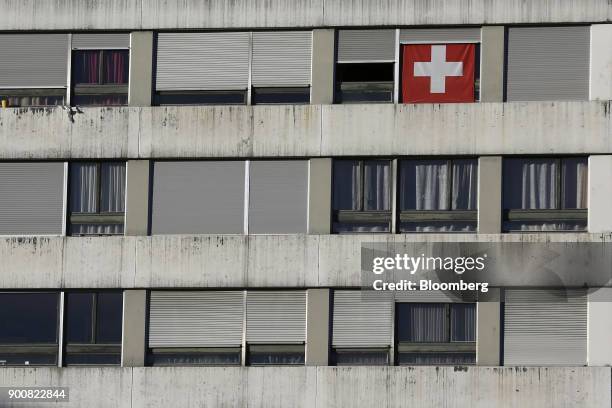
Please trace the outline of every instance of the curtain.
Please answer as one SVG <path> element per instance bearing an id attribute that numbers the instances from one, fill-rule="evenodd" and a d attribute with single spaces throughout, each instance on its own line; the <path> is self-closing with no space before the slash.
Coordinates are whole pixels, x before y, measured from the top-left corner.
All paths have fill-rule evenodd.
<path id="1" fill-rule="evenodd" d="M 334 161 L 333 168 L 333 186 L 334 191 L 333 198 L 333 210 L 358 210 L 360 198 L 360 170 L 358 161 L 344 160 Z"/>
<path id="2" fill-rule="evenodd" d="M 475 353 L 445 353 L 442 352 L 438 353 L 399 353 L 399 364 L 402 365 L 471 365 L 475 364 Z"/>
<path id="3" fill-rule="evenodd" d="M 358 351 L 344 350 L 341 352 L 335 352 L 335 361 L 336 365 L 341 366 L 370 365 L 388 365 L 389 355 L 387 351 L 378 351 L 374 350 L 370 351 Z"/>
<path id="4" fill-rule="evenodd" d="M 85 51 L 75 51 L 73 55 L 74 60 L 75 60 L 73 65 L 75 70 L 73 74 L 75 79 L 75 84 L 99 84 L 100 82 L 99 70 L 100 58 L 100 53 L 96 50 L 89 50 Z"/>
<path id="5" fill-rule="evenodd" d="M 446 160 L 411 160 L 402 162 L 400 168 L 400 206 L 401 210 L 448 210 L 448 166 Z"/>
<path id="6" fill-rule="evenodd" d="M 402 303 L 398 305 L 399 321 L 398 331 L 400 341 L 415 342 L 446 342 L 449 340 L 447 335 L 448 331 L 446 313 L 446 308 L 444 304 L 426 303 L 421 304 L 411 303 Z"/>
<path id="7" fill-rule="evenodd" d="M 128 84 L 129 68 L 129 50 L 104 50 L 104 72 L 103 83 L 108 84 Z"/>
<path id="8" fill-rule="evenodd" d="M 124 233 L 124 228 L 123 224 L 72 224 L 70 230 L 70 235 L 115 235 Z"/>
<path id="9" fill-rule="evenodd" d="M 556 199 L 557 195 L 559 170 L 558 161 L 554 159 L 506 159 L 504 162 L 504 208 L 509 209 L 553 209 L 557 207 Z"/>
<path id="10" fill-rule="evenodd" d="M 587 208 L 588 166 L 586 158 L 571 158 L 563 160 L 563 191 L 562 204 L 564 209 L 583 208 L 581 209 Z"/>
<path id="11" fill-rule="evenodd" d="M 388 223 L 339 223 L 335 222 L 337 223 L 333 223 L 333 231 L 336 233 L 346 233 L 369 232 L 389 232 L 390 228 Z"/>
<path id="12" fill-rule="evenodd" d="M 95 213 L 99 211 L 98 207 L 97 186 L 99 176 L 97 171 L 97 167 L 95 163 L 72 163 L 70 169 L 70 187 L 71 191 L 70 198 L 70 206 L 71 212 L 88 213 Z"/>
<path id="13" fill-rule="evenodd" d="M 289 352 L 283 353 L 282 352 L 276 353 L 264 353 L 258 352 L 256 353 L 251 353 L 249 356 L 249 360 L 250 364 L 259 365 L 304 365 L 304 354 L 302 353 Z"/>
<path id="14" fill-rule="evenodd" d="M 477 161 L 473 159 L 462 159 L 460 160 L 453 160 L 452 193 L 451 208 L 454 210 L 477 210 L 478 166 Z"/>
<path id="15" fill-rule="evenodd" d="M 451 341 L 462 342 L 471 342 L 475 341 L 476 323 L 476 304 L 451 304 Z"/>
<path id="16" fill-rule="evenodd" d="M 436 221 L 418 222 L 414 222 L 402 222 L 400 225 L 400 231 L 403 232 L 473 232 L 477 229 L 477 221 Z"/>
<path id="17" fill-rule="evenodd" d="M 125 212 L 125 197 L 126 175 L 126 168 L 125 163 L 101 163 L 101 196 L 100 200 L 101 204 L 100 212 Z"/>
<path id="18" fill-rule="evenodd" d="M 390 209 L 390 166 L 388 161 L 364 161 L 364 210 L 369 211 L 385 211 Z"/>

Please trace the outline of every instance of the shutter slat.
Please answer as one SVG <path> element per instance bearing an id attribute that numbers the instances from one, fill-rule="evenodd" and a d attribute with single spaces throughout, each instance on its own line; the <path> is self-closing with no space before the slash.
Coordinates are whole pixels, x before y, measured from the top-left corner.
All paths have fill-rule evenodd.
<path id="1" fill-rule="evenodd" d="M 391 29 L 383 30 L 338 30 L 338 57 L 337 59 L 339 63 L 359 62 L 394 62 L 395 58 L 395 30 Z"/>
<path id="2" fill-rule="evenodd" d="M 400 42 L 405 43 L 438 43 L 461 42 L 471 43 L 474 42 L 480 42 L 481 36 L 481 29 L 478 27 L 467 27 L 465 28 L 451 28 L 429 29 L 404 29 L 400 30 Z"/>
<path id="3" fill-rule="evenodd" d="M 91 33 L 89 34 L 73 34 L 72 39 L 72 49 L 89 49 L 112 48 L 130 48 L 130 33 Z"/>
<path id="4" fill-rule="evenodd" d="M 306 314 L 306 291 L 248 291 L 247 296 L 247 342 L 251 344 L 300 344 L 305 342 Z"/>
<path id="5" fill-rule="evenodd" d="M 253 32 L 252 83 L 254 87 L 281 86 L 310 86 L 311 76 L 312 31 L 298 31 L 294 32 Z"/>

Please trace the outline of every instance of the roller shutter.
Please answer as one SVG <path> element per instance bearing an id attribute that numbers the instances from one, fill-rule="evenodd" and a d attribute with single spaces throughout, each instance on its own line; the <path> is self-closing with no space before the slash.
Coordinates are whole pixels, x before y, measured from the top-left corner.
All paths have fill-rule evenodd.
<path id="1" fill-rule="evenodd" d="M 0 235 L 31 235 L 48 234 L 61 235 L 63 231 L 64 209 L 64 179 L 65 165 L 61 162 L 30 162 L 28 163 L 0 163 Z"/>
<path id="2" fill-rule="evenodd" d="M 451 303 L 472 302 L 476 302 L 475 297 L 470 293 L 453 292 L 440 290 L 434 291 L 424 291 L 417 290 L 413 291 L 398 291 L 394 292 L 395 300 L 397 302 L 406 302 L 429 303 Z"/>
<path id="3" fill-rule="evenodd" d="M 558 365 L 563 366 L 580 365 L 586 365 L 587 325 L 587 299 L 585 290 L 507 290 L 505 295 L 504 330 L 504 365 Z"/>
<path id="4" fill-rule="evenodd" d="M 589 26 L 575 26 L 573 27 L 512 27 L 508 29 L 507 101 L 558 100 L 588 100 L 589 70 Z"/>
<path id="5" fill-rule="evenodd" d="M 68 52 L 69 44 L 68 34 L 0 34 L 0 88 L 31 88 L 44 87 L 61 88 L 66 87 L 67 81 Z"/>
<path id="6" fill-rule="evenodd" d="M 72 39 L 72 49 L 98 49 L 109 48 L 113 49 L 124 48 L 129 48 L 130 44 L 130 33 L 94 33 L 92 34 L 73 34 Z"/>
<path id="7" fill-rule="evenodd" d="M 224 32 L 214 33 L 158 33 L 157 42 L 156 89 L 161 91 L 168 90 L 239 90 L 246 89 L 248 84 L 249 54 L 249 32 Z"/>
<path id="8" fill-rule="evenodd" d="M 249 233 L 258 234 L 274 234 L 305 233 L 307 229 L 308 193 L 308 162 L 303 160 L 299 161 L 250 161 L 249 204 Z"/>
<path id="9" fill-rule="evenodd" d="M 245 161 L 182 161 L 180 162 L 154 162 L 152 217 L 152 234 L 241 234 L 244 229 L 244 205 Z"/>
<path id="10" fill-rule="evenodd" d="M 340 290 L 334 292 L 333 309 L 332 346 L 336 348 L 355 347 L 386 347 L 392 345 L 393 323 L 393 300 L 390 293 L 366 293 L 354 290 Z"/>
<path id="11" fill-rule="evenodd" d="M 465 28 L 452 28 L 430 29 L 404 29 L 400 30 L 400 42 L 405 43 L 445 43 L 460 42 L 469 43 L 480 42 L 481 36 L 481 29 L 478 27 L 469 27 Z"/>
<path id="12" fill-rule="evenodd" d="M 305 342 L 306 315 L 306 291 L 248 291 L 247 296 L 247 342 L 251 344 L 301 344 Z"/>
<path id="13" fill-rule="evenodd" d="M 152 291 L 150 297 L 149 347 L 239 347 L 242 342 L 242 336 L 244 313 L 244 291 L 195 291 L 191 292 L 175 291 Z"/>
<path id="14" fill-rule="evenodd" d="M 390 29 L 384 30 L 338 30 L 338 57 L 337 59 L 339 63 L 359 62 L 394 62 L 395 58 L 395 30 Z"/>
<path id="15" fill-rule="evenodd" d="M 293 86 L 309 86 L 311 79 L 312 31 L 296 31 L 294 32 L 253 32 L 252 71 L 252 84 L 256 87 Z"/>

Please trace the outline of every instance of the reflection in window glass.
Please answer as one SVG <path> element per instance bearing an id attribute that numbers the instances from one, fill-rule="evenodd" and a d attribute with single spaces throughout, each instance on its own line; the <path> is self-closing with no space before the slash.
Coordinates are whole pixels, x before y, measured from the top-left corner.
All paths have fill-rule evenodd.
<path id="1" fill-rule="evenodd" d="M 122 330 L 122 320 L 123 296 L 121 292 L 102 292 L 97 294 L 97 334 L 96 339 L 97 343 L 114 343 L 118 344 L 121 342 Z"/>
<path id="2" fill-rule="evenodd" d="M 66 341 L 69 343 L 89 343 L 92 341 L 93 309 L 93 304 L 94 298 L 92 293 L 65 293 L 65 299 L 66 319 L 65 323 L 66 327 Z"/>
<path id="3" fill-rule="evenodd" d="M 0 293 L 0 344 L 57 344 L 58 313 L 58 293 Z"/>

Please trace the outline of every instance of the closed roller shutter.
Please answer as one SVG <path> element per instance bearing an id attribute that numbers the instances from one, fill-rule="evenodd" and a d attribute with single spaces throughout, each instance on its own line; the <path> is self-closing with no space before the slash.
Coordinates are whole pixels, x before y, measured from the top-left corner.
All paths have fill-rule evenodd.
<path id="1" fill-rule="evenodd" d="M 252 83 L 255 87 L 279 86 L 310 86 L 311 76 L 312 31 L 299 31 L 295 32 L 253 32 Z"/>
<path id="2" fill-rule="evenodd" d="M 351 347 L 386 347 L 392 345 L 393 321 L 393 300 L 390 293 L 365 293 L 361 291 L 341 290 L 334 292 L 333 305 L 332 345 L 336 348 Z"/>
<path id="3" fill-rule="evenodd" d="M 249 203 L 249 233 L 257 234 L 292 233 L 305 233 L 307 229 L 308 193 L 308 161 L 254 161 L 250 162 Z"/>
<path id="4" fill-rule="evenodd" d="M 66 87 L 67 81 L 68 52 L 69 44 L 68 34 L 0 34 L 0 88 L 23 88 L 52 87 L 59 88 Z"/>
<path id="5" fill-rule="evenodd" d="M 238 234 L 244 231 L 244 205 L 245 163 L 240 161 L 183 161 L 179 162 L 154 162 L 152 217 L 152 234 Z"/>
<path id="6" fill-rule="evenodd" d="M 60 235 L 63 231 L 64 197 L 64 163 L 60 162 L 48 163 L 0 163 L 0 235 L 27 235 L 50 234 Z"/>
<path id="7" fill-rule="evenodd" d="M 504 329 L 504 365 L 586 365 L 587 307 L 586 291 L 582 290 L 507 290 L 505 296 Z"/>
<path id="8" fill-rule="evenodd" d="M 394 62 L 395 58 L 395 29 L 388 30 L 338 30 L 338 62 Z"/>
<path id="9" fill-rule="evenodd" d="M 121 48 L 129 48 L 130 44 L 130 35 L 127 33 L 96 33 L 94 34 L 73 34 L 72 39 L 72 48 L 77 49 L 84 49 Z"/>
<path id="10" fill-rule="evenodd" d="M 149 347 L 239 347 L 242 342 L 242 336 L 244 313 L 243 291 L 198 291 L 188 292 L 176 291 L 172 292 L 160 291 L 152 291 L 150 297 Z"/>
<path id="11" fill-rule="evenodd" d="M 508 29 L 507 97 L 508 101 L 555 100 L 588 100 L 589 70 L 589 26 L 576 26 L 574 27 L 512 27 Z"/>
<path id="12" fill-rule="evenodd" d="M 457 293 L 453 292 L 439 290 L 435 291 L 419 291 L 421 290 L 409 291 L 395 291 L 395 301 L 400 302 L 434 303 L 452 303 L 471 302 L 475 302 L 475 296 L 467 292 L 463 294 L 458 292 Z"/>
<path id="13" fill-rule="evenodd" d="M 432 29 L 404 29 L 400 30 L 400 42 L 405 43 L 442 43 L 463 42 L 467 43 L 480 42 L 481 36 L 481 29 L 478 27 L 470 27 L 466 28 L 454 28 Z"/>
<path id="14" fill-rule="evenodd" d="M 247 295 L 247 342 L 251 344 L 300 344 L 305 342 L 306 314 L 306 291 L 269 291 L 265 292 L 249 291 Z"/>
<path id="15" fill-rule="evenodd" d="M 248 84 L 249 52 L 249 32 L 224 32 L 222 33 L 159 33 L 157 39 L 157 59 L 156 86 L 157 90 L 239 90 L 246 89 Z"/>

